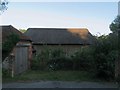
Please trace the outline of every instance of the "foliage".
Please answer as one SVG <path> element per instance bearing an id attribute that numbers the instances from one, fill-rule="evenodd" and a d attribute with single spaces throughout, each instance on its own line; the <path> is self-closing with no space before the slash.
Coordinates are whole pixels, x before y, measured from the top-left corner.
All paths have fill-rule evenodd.
<path id="1" fill-rule="evenodd" d="M 120 17 L 118 16 L 112 23 L 110 26 L 110 28 L 112 32 L 108 35 L 106 35 L 96 36 L 97 41 L 95 45 L 86 47 L 85 46 L 80 48 L 79 50 L 76 50 L 76 52 L 71 54 L 65 54 L 64 50 L 63 50 L 60 48 L 52 49 L 54 50 L 49 49 L 46 51 L 42 51 L 42 53 L 37 57 L 41 58 L 38 60 L 42 60 L 43 60 L 42 62 L 41 61 L 39 61 L 39 63 L 41 62 L 42 63 L 43 61 L 45 62 L 45 66 L 44 64 L 38 65 L 39 66 L 44 65 L 44 69 L 46 66 L 48 70 L 69 70 L 90 71 L 90 72 L 95 74 L 96 77 L 102 78 L 107 80 L 116 79 L 114 78 L 115 74 L 115 61 L 118 60 L 118 55 L 120 52 L 120 44 L 119 46 L 120 40 L 120 36 L 118 32 L 120 28 L 120 24 L 119 21 Z M 37 62 L 36 64 L 38 64 Z"/>
<path id="2" fill-rule="evenodd" d="M 62 49 L 58 48 L 59 49 L 55 49 L 51 50 L 51 54 L 48 64 L 50 69 L 53 70 L 58 70 L 62 68 L 64 66 L 65 54 Z"/>
<path id="3" fill-rule="evenodd" d="M 4 13 L 5 9 L 6 11 L 8 7 L 8 1 L 6 0 L 0 0 L 0 13 L 1 15 L 3 11 Z"/>
<path id="4" fill-rule="evenodd" d="M 34 57 L 33 61 L 32 62 L 32 69 L 35 70 L 45 70 L 49 67 L 47 67 L 47 63 L 49 59 L 50 51 L 48 48 L 44 48 L 44 50 L 39 53 L 35 56 Z"/>
<path id="5" fill-rule="evenodd" d="M 19 29 L 20 32 L 24 33 L 28 30 L 23 29 Z"/>
<path id="6" fill-rule="evenodd" d="M 10 75 L 9 70 L 2 68 L 2 76 L 3 78 L 10 77 Z"/>
<path id="7" fill-rule="evenodd" d="M 113 47 L 115 47 L 111 49 L 116 50 L 118 51 L 117 56 L 118 54 L 117 58 L 118 57 L 116 60 L 117 64 L 118 62 L 118 67 L 116 67 L 120 69 L 120 65 L 119 67 L 120 63 L 118 60 L 120 60 L 120 55 L 119 57 L 120 53 L 120 16 L 117 16 L 113 22 L 111 23 L 110 28 L 113 33 L 110 35 L 112 43 L 113 43 Z M 119 80 L 120 72 L 117 71 L 116 73 L 118 73 L 118 77 L 115 78 L 118 78 L 118 82 L 120 79 Z"/>
<path id="8" fill-rule="evenodd" d="M 93 60 L 89 60 L 94 62 L 92 63 L 94 63 L 92 67 L 91 67 L 93 72 L 95 73 L 97 77 L 107 79 L 107 80 L 116 79 L 114 78 L 115 74 L 115 61 L 118 60 L 118 54 L 120 53 L 120 49 L 119 45 L 120 41 L 119 38 L 120 40 L 119 30 L 120 32 L 120 16 L 116 16 L 118 17 L 111 23 L 110 28 L 112 32 L 113 33 L 111 33 L 108 35 L 102 35 L 98 37 L 99 36 L 96 36 L 97 42 L 92 48 L 93 51 L 91 52 L 94 54 L 89 55 L 93 57 Z M 83 55 L 81 56 L 80 57 L 80 58 L 78 57 L 80 56 L 77 56 L 77 58 L 81 59 L 82 59 L 82 58 L 86 60 L 87 59 L 86 57 L 90 54 L 86 53 L 88 54 L 82 54 L 80 53 L 77 55 Z M 83 52 L 85 53 L 85 51 Z M 83 63 L 82 65 L 84 65 Z"/>
<path id="9" fill-rule="evenodd" d="M 66 56 L 66 55 L 61 48 L 54 49 L 46 48 L 45 46 L 44 50 L 43 50 L 35 56 L 32 64 L 32 69 L 37 70 L 60 70 L 64 69 L 64 70 L 68 68 L 70 67 L 68 66 L 70 66 L 72 62 L 67 58 L 70 58 Z"/>
<path id="10" fill-rule="evenodd" d="M 112 23 L 111 22 L 110 29 L 113 33 L 118 32 L 119 29 L 120 31 L 120 16 L 116 16 L 118 17 L 116 18 L 115 19 Z"/>
<path id="11" fill-rule="evenodd" d="M 64 51 L 62 51 L 64 50 L 60 48 L 52 49 L 45 49 L 35 56 L 34 61 L 33 59 L 32 69 L 41 70 L 47 70 L 45 69 L 50 70 L 87 70 L 89 69 L 90 71 L 90 67 L 94 66 L 92 65 L 93 63 L 93 58 L 92 54 L 93 50 L 91 48 L 87 47 L 83 48 L 85 47 L 82 48 L 71 55 L 66 55 Z"/>
<path id="12" fill-rule="evenodd" d="M 96 69 L 95 67 L 96 71 L 95 69 L 96 76 L 102 78 L 107 79 L 111 80 L 109 79 L 114 79 L 115 71 L 115 61 L 118 57 L 117 54 L 118 56 L 118 52 L 117 48 L 118 50 L 117 44 L 118 44 L 117 40 L 117 36 L 113 34 L 111 34 L 106 36 L 104 35 L 103 35 L 97 38 L 98 42 L 94 47 L 95 51 L 94 52 L 94 61 L 95 65 Z"/>
<path id="13" fill-rule="evenodd" d="M 106 35 L 108 36 L 103 35 L 99 37 L 97 37 L 97 42 L 94 46 L 90 46 L 82 47 L 74 53 L 70 54 L 66 54 L 63 49 L 59 48 L 53 49 L 45 49 L 39 54 L 35 57 L 37 59 L 32 61 L 35 63 L 33 63 L 34 67 L 36 67 L 37 70 L 50 70 L 54 71 L 59 70 L 73 70 L 86 71 L 90 71 L 90 72 L 95 74 L 96 76 L 97 77 L 107 79 L 107 80 L 114 79 L 115 71 L 115 60 L 117 59 L 118 51 L 116 47 L 117 42 L 115 40 L 117 39 L 116 36 L 112 35 Z"/>
<path id="14" fill-rule="evenodd" d="M 37 55 L 33 57 L 31 69 L 34 70 L 39 70 L 40 68 L 40 64 L 39 66 L 40 62 L 40 57 L 39 59 L 40 55 Z"/>
<path id="15" fill-rule="evenodd" d="M 65 52 L 60 48 L 52 49 L 45 49 L 39 54 L 35 57 L 37 59 L 33 60 L 34 69 L 39 70 L 50 70 L 54 71 L 59 70 L 75 70 L 90 71 L 91 73 L 95 73 L 96 77 L 102 78 L 106 79 L 105 78 L 109 80 L 114 78 L 115 71 L 114 73 L 115 65 L 115 59 L 116 61 L 118 51 L 116 50 L 111 49 L 112 45 L 111 43 L 111 46 L 109 42 L 107 42 L 109 38 L 107 37 L 109 36 L 102 36 L 98 38 L 98 44 L 94 46 L 84 47 L 82 47 L 74 53 L 70 55 L 67 54 L 66 56 Z"/>
<path id="16" fill-rule="evenodd" d="M 80 50 L 76 51 L 71 57 L 72 57 L 73 65 L 73 70 L 91 70 L 91 68 L 93 65 L 92 66 L 93 62 L 93 51 L 91 47 L 81 47 Z"/>
<path id="17" fill-rule="evenodd" d="M 8 55 L 16 44 L 19 40 L 20 39 L 19 36 L 13 33 L 11 34 L 7 37 L 7 40 L 2 43 L 2 59 L 4 60 L 5 57 L 8 56 Z"/>

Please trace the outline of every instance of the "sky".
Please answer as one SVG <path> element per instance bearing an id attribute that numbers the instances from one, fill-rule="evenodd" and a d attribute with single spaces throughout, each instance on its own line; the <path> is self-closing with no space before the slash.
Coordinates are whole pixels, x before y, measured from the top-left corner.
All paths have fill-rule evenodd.
<path id="1" fill-rule="evenodd" d="M 118 3 L 116 2 L 9 2 L 8 9 L 1 15 L 0 16 L 0 20 L 1 18 L 0 24 L 5 25 L 13 25 L 15 28 L 19 29 L 38 28 L 78 28 L 87 28 L 92 34 L 97 35 L 109 34 L 110 32 L 109 26 L 111 23 L 116 17 L 118 13 Z"/>

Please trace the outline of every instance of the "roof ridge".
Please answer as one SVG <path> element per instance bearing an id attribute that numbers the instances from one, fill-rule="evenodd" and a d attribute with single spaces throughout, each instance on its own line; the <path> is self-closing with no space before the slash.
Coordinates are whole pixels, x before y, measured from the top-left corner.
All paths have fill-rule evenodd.
<path id="1" fill-rule="evenodd" d="M 73 30 L 71 29 L 76 30 L 89 30 L 86 28 L 28 28 L 27 30 L 33 29 L 36 30 Z"/>
<path id="2" fill-rule="evenodd" d="M 14 27 L 11 25 L 0 25 L 0 27 L 12 27 L 10 26 Z"/>

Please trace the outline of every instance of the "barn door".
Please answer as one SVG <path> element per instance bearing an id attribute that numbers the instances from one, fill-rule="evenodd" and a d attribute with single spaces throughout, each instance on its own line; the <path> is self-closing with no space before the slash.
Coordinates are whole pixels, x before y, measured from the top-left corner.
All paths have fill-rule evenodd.
<path id="1" fill-rule="evenodd" d="M 27 70 L 28 68 L 28 47 L 18 47 L 16 48 L 15 57 L 15 74 L 18 74 L 23 72 Z"/>

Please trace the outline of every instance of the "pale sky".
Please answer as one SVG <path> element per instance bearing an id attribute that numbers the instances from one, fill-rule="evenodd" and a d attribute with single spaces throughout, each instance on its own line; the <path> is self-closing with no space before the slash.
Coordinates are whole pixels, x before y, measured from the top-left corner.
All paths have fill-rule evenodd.
<path id="1" fill-rule="evenodd" d="M 114 20 L 118 13 L 118 3 L 116 2 L 10 2 L 8 8 L 8 10 L 3 13 L 0 17 L 1 20 L 2 18 L 2 21 L 0 21 L 0 24 L 5 25 L 12 25 L 16 28 L 18 29 L 22 28 L 23 29 L 40 27 L 47 28 L 45 27 L 51 28 L 49 27 L 55 28 L 53 27 L 62 28 L 88 28 L 91 33 L 95 35 L 99 33 L 103 34 L 107 34 L 110 33 L 109 24 Z"/>

